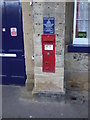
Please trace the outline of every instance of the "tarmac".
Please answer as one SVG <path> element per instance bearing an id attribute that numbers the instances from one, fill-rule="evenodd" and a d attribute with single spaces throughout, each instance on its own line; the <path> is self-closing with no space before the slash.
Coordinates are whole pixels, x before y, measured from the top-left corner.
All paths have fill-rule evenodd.
<path id="1" fill-rule="evenodd" d="M 0 110 L 0 116 L 2 112 L 2 118 L 88 118 L 88 104 L 86 101 L 85 103 L 79 102 L 71 102 L 70 100 L 64 101 L 66 100 L 62 97 L 58 99 L 57 100 L 55 96 L 44 97 L 40 95 L 39 95 L 36 97 L 33 96 L 30 91 L 27 91 L 25 87 L 15 86 L 7 85 L 8 86 L 3 85 L 5 86 L 2 86 L 2 90 L 0 90 L 0 92 L 2 95 L 2 97 L 0 97 L 0 104 L 2 100 L 2 110 Z"/>

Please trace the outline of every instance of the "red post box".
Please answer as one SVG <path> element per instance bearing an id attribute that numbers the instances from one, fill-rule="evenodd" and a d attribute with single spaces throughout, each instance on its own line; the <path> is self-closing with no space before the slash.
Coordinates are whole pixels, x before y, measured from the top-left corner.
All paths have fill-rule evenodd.
<path id="1" fill-rule="evenodd" d="M 52 34 L 50 34 L 46 35 L 48 34 L 43 34 L 42 37 L 42 52 L 43 58 L 42 56 L 43 60 L 43 72 L 55 72 L 55 34 L 50 35 Z"/>

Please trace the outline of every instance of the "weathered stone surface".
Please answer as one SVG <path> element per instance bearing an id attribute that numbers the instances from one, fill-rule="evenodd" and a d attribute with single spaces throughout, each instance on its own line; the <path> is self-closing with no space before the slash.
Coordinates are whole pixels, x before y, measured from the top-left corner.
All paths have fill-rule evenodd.
<path id="1" fill-rule="evenodd" d="M 55 68 L 55 73 L 47 73 L 42 71 L 42 67 L 36 67 L 35 66 L 34 71 L 36 74 L 34 75 L 38 74 L 39 75 L 40 74 L 41 75 L 54 76 L 58 75 L 59 76 L 63 76 L 64 74 L 64 68 L 63 67 L 61 68 Z"/>
<path id="2" fill-rule="evenodd" d="M 24 37 L 25 47 L 26 67 L 27 71 L 28 80 L 29 80 L 35 77 L 35 81 L 34 88 L 36 88 L 36 91 L 40 90 L 40 91 L 44 90 L 48 91 L 48 92 L 52 90 L 53 92 L 58 91 L 57 89 L 61 90 L 60 89 L 60 85 L 59 87 L 56 88 L 57 82 L 60 84 L 60 76 L 62 76 L 61 81 L 63 81 L 64 71 L 64 63 L 65 65 L 65 80 L 66 94 L 69 89 L 69 92 L 68 97 L 69 95 L 78 96 L 82 96 L 87 97 L 88 83 L 89 78 L 88 75 L 88 69 L 90 72 L 90 68 L 88 67 L 90 59 L 90 55 L 89 55 L 85 53 L 68 53 L 67 48 L 69 46 L 65 46 L 65 43 L 67 45 L 72 44 L 73 40 L 72 38 L 73 22 L 73 16 L 74 4 L 72 3 L 57 2 L 47 3 L 42 3 L 40 2 L 34 3 L 32 7 L 30 6 L 29 2 L 23 3 L 22 2 L 23 14 Z M 56 62 L 55 75 L 53 72 L 52 74 L 44 73 L 42 71 L 42 47 L 41 36 L 43 33 L 43 17 L 55 17 L 55 24 L 56 44 L 55 53 Z M 33 63 L 31 59 L 34 53 L 35 59 Z M 54 78 L 52 82 L 51 78 L 49 82 L 49 77 L 50 77 L 53 76 Z M 48 79 L 48 82 L 44 83 L 42 83 L 46 80 L 47 81 Z M 65 59 L 64 57 L 64 53 L 65 52 Z M 33 41 L 34 43 L 34 48 L 33 45 Z M 64 47 L 65 47 L 65 51 L 64 51 Z M 34 69 L 34 65 L 35 63 L 35 67 Z M 57 81 L 56 83 L 53 82 Z M 84 90 L 85 92 L 82 91 Z M 32 10 L 33 8 L 33 12 Z M 33 17 L 32 15 L 33 13 Z M 34 74 L 33 72 L 34 70 Z"/>
<path id="3" fill-rule="evenodd" d="M 56 68 L 60 68 L 64 67 L 64 61 L 63 63 L 64 59 L 64 55 L 56 55 L 55 59 L 56 67 Z"/>
<path id="4" fill-rule="evenodd" d="M 38 46 L 37 44 L 35 48 L 34 46 L 34 52 L 35 50 L 34 55 L 37 56 L 42 56 L 42 46 L 40 45 Z"/>
<path id="5" fill-rule="evenodd" d="M 57 4 L 59 3 L 46 3 L 42 2 L 44 3 L 33 3 L 33 19 L 35 24 L 34 25 L 34 50 L 35 60 L 34 75 L 35 83 L 34 87 L 34 91 L 53 91 L 64 92 L 64 60 L 64 45 L 62 41 L 64 40 L 65 32 L 65 3 Z M 43 17 L 55 17 L 55 33 L 59 34 L 56 36 L 55 55 L 56 62 L 55 69 L 55 73 L 46 73 L 42 72 L 42 46 L 41 37 L 40 37 L 43 33 Z M 56 9 L 54 8 L 58 6 L 58 8 Z M 59 15 L 59 13 L 58 10 L 61 11 Z"/>
<path id="6" fill-rule="evenodd" d="M 67 95 L 66 93 L 67 98 L 68 100 L 68 98 L 74 101 L 80 101 L 81 103 L 85 103 L 83 102 L 88 101 L 89 97 L 88 96 L 88 91 L 83 91 L 85 90 L 81 91 L 76 90 L 78 91 L 72 90 L 67 90 Z"/>
<path id="7" fill-rule="evenodd" d="M 33 69 L 34 65 L 34 62 L 30 60 L 33 58 L 30 59 L 26 59 L 26 70 L 27 74 L 33 74 L 34 71 L 34 67 Z"/>
<path id="8" fill-rule="evenodd" d="M 77 72 L 76 70 L 76 72 L 72 71 L 65 71 L 65 79 L 66 83 L 65 81 L 66 85 L 66 89 L 68 89 L 72 91 L 74 90 L 81 91 L 85 90 L 88 91 L 88 72 L 87 71 L 85 72 L 86 71 L 81 71 Z"/>
<path id="9" fill-rule="evenodd" d="M 34 80 L 32 82 L 32 79 L 34 79 L 34 65 L 34 61 L 32 61 L 32 57 L 34 54 L 33 39 L 33 27 L 32 12 L 32 7 L 31 7 L 29 2 L 24 2 L 26 1 L 22 2 L 22 8 L 23 22 L 23 26 L 24 40 L 24 44 L 25 56 L 26 70 L 27 78 L 26 82 L 26 86 L 27 90 L 32 90 L 33 88 Z"/>
<path id="10" fill-rule="evenodd" d="M 40 67 L 42 67 L 42 56 L 35 56 L 34 62 L 35 60 L 35 66 Z"/>
<path id="11" fill-rule="evenodd" d="M 34 15 L 34 19 L 35 17 L 34 22 L 36 25 L 41 24 L 43 24 L 43 15 L 39 14 L 41 15 L 35 14 Z"/>
<path id="12" fill-rule="evenodd" d="M 59 78 L 57 77 L 52 79 L 48 77 L 47 79 L 45 76 L 44 80 L 42 80 L 43 78 L 40 79 L 40 78 L 35 79 L 35 83 L 37 83 L 35 85 L 37 86 L 34 86 L 35 90 L 34 88 L 34 92 L 44 92 L 42 91 L 46 92 L 45 91 L 49 92 L 47 91 L 56 92 L 64 92 L 63 85 L 64 85 L 63 82 L 63 78 Z M 46 88 L 47 86 L 47 90 Z"/>
<path id="13" fill-rule="evenodd" d="M 24 33 L 29 33 L 33 34 L 32 29 L 32 27 L 30 27 L 30 24 L 32 25 L 32 23 L 29 24 L 27 23 L 23 23 L 23 27 L 24 31 L 23 29 Z"/>
<path id="14" fill-rule="evenodd" d="M 68 3 L 67 1 L 66 5 L 66 9 L 65 22 L 66 23 L 65 30 L 65 45 L 66 43 L 65 50 L 65 87 L 68 94 L 66 94 L 70 97 L 71 96 L 79 98 L 80 96 L 83 100 L 83 96 L 86 99 L 88 99 L 88 81 L 89 79 L 88 74 L 89 76 L 88 72 L 89 66 L 88 68 L 89 64 L 89 54 L 85 53 L 68 53 L 68 45 L 72 44 L 73 42 L 73 23 L 74 13 L 73 15 L 74 11 L 74 3 Z"/>
<path id="15" fill-rule="evenodd" d="M 33 72 L 34 62 L 32 61 L 33 51 L 34 53 L 33 48 L 32 35 L 30 34 L 24 34 L 24 40 L 25 54 L 25 58 L 26 66 L 26 70 L 27 74 L 33 74 L 31 73 L 35 74 Z"/>
<path id="16" fill-rule="evenodd" d="M 30 1 L 26 2 L 23 0 L 22 3 L 22 11 L 27 12 L 31 12 L 32 14 L 31 10 L 32 12 L 32 9 L 30 5 L 30 2 L 28 2 Z"/>
<path id="17" fill-rule="evenodd" d="M 24 34 L 24 40 L 25 52 L 25 57 L 29 59 L 31 59 L 32 56 L 34 51 L 33 50 L 33 46 L 32 35 L 30 34 Z M 29 55 L 30 54 L 32 55 Z"/>
<path id="18" fill-rule="evenodd" d="M 86 53 L 66 53 L 65 56 L 65 69 L 69 71 L 71 70 L 74 71 L 78 71 L 76 72 L 81 71 L 88 71 L 88 54 Z"/>
<path id="19" fill-rule="evenodd" d="M 34 86 L 34 82 L 33 79 L 27 79 L 26 82 L 26 88 L 28 91 L 32 91 Z"/>
<path id="20" fill-rule="evenodd" d="M 34 30 L 35 28 L 34 32 L 37 34 L 43 33 L 43 24 L 38 24 L 40 25 L 35 25 Z"/>

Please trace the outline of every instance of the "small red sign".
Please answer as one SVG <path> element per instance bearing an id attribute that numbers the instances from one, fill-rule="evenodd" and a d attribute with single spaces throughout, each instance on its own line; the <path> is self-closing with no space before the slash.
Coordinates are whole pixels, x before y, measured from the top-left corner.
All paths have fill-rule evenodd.
<path id="1" fill-rule="evenodd" d="M 11 36 L 17 36 L 17 28 L 11 28 Z"/>

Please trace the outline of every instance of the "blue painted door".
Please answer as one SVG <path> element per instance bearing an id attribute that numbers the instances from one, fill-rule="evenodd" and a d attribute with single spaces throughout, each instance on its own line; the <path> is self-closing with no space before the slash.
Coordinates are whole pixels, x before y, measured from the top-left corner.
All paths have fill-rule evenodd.
<path id="1" fill-rule="evenodd" d="M 21 85 L 25 85 L 26 76 L 25 65 L 24 48 L 23 32 L 22 23 L 22 7 L 20 2 L 4 2 L 2 6 L 2 49 L 0 51 L 0 63 L 2 60 L 2 72 L 0 76 L 2 80 L 2 84 L 10 84 Z"/>

